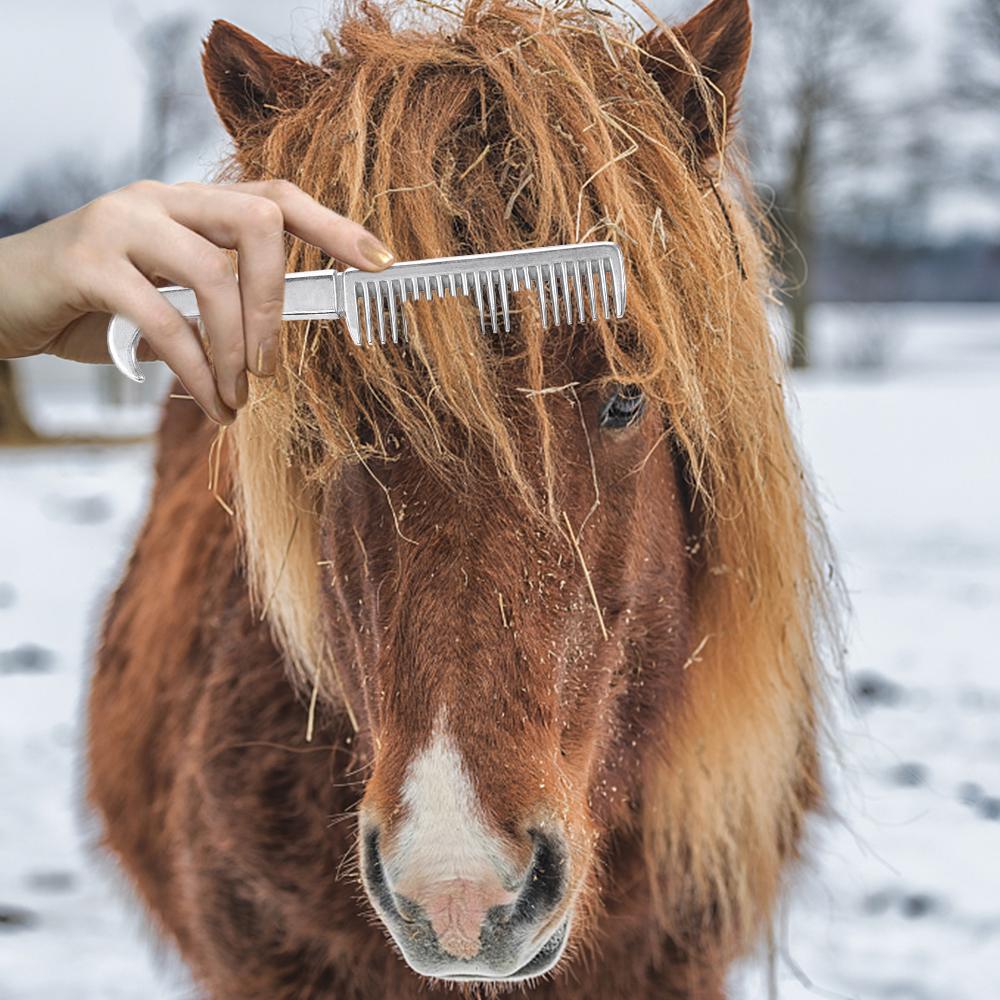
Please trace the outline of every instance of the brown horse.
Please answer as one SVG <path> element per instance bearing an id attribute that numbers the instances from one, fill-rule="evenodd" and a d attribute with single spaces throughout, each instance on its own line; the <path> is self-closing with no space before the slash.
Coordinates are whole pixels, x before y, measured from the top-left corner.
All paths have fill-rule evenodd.
<path id="1" fill-rule="evenodd" d="M 484 335 L 464 302 L 411 303 L 406 349 L 358 349 L 330 323 L 286 324 L 278 377 L 254 383 L 251 404 L 220 438 L 187 401 L 171 400 L 162 419 L 153 505 L 107 619 L 90 702 L 90 793 L 111 849 L 207 994 L 215 998 L 416 997 L 436 982 L 534 997 L 723 998 L 727 966 L 762 938 L 800 844 L 804 816 L 821 801 L 816 748 L 830 590 L 823 536 L 785 418 L 781 366 L 766 325 L 767 262 L 728 138 L 750 45 L 746 0 L 717 0 L 677 30 L 658 24 L 643 35 L 581 5 L 476 0 L 401 26 L 372 5 L 345 17 L 316 64 L 277 53 L 227 23 L 214 25 L 203 59 L 210 93 L 235 142 L 233 175 L 290 180 L 371 227 L 404 259 L 593 239 L 617 239 L 630 271 L 627 318 L 543 331 L 533 300 L 520 301 L 509 332 Z M 329 265 L 315 248 L 289 241 L 290 270 Z"/>

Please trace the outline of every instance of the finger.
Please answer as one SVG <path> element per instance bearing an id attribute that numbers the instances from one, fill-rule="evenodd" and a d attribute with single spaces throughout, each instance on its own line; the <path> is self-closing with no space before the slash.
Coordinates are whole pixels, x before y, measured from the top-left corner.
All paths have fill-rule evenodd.
<path id="1" fill-rule="evenodd" d="M 156 239 L 146 237 L 129 250 L 131 259 L 142 271 L 152 271 L 180 284 L 194 289 L 202 322 L 208 336 L 219 394 L 230 409 L 236 410 L 245 403 L 247 396 L 245 339 L 239 290 L 229 257 L 218 247 L 200 235 L 170 219 L 158 228 Z"/>
<path id="2" fill-rule="evenodd" d="M 102 312 L 89 312 L 79 317 L 64 328 L 59 335 L 45 346 L 45 353 L 69 360 L 91 364 L 106 364 L 111 362 L 107 341 L 108 324 L 113 316 Z M 137 359 L 141 362 L 160 360 L 145 339 L 140 339 L 137 349 Z"/>
<path id="3" fill-rule="evenodd" d="M 270 199 L 276 203 L 282 211 L 285 229 L 294 235 L 324 250 L 329 256 L 366 270 L 382 270 L 395 260 L 391 251 L 363 226 L 325 207 L 290 182 L 282 180 L 245 182 L 232 185 L 232 189 Z"/>
<path id="4" fill-rule="evenodd" d="M 145 338 L 140 338 L 137 348 L 137 361 L 141 363 L 155 362 L 161 360 L 154 349 Z"/>
<path id="5" fill-rule="evenodd" d="M 277 338 L 282 316 L 285 285 L 284 217 L 279 206 L 272 200 L 222 187 L 196 184 L 179 184 L 168 190 L 164 204 L 172 219 L 217 244 L 238 251 L 239 285 L 247 367 L 257 375 L 273 375 L 277 349 Z"/>
<path id="6" fill-rule="evenodd" d="M 236 414 L 225 404 L 218 391 L 215 378 L 197 334 L 188 321 L 184 319 L 134 266 L 124 265 L 110 277 L 102 306 L 108 313 L 120 313 L 139 327 L 143 336 L 157 356 L 165 362 L 181 380 L 187 390 L 210 418 L 222 424 L 232 423 Z"/>

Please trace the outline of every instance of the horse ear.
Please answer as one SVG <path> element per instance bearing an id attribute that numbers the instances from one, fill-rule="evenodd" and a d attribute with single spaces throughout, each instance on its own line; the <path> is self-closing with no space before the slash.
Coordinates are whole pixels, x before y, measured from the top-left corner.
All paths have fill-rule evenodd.
<path id="1" fill-rule="evenodd" d="M 752 27 L 748 0 L 714 0 L 687 22 L 673 29 L 674 39 L 659 28 L 648 32 L 637 42 L 645 54 L 644 63 L 667 99 L 681 114 L 690 131 L 694 149 L 702 162 L 720 152 L 731 128 L 750 53 Z M 701 71 L 703 81 L 693 74 L 678 46 L 683 48 Z"/>
<path id="2" fill-rule="evenodd" d="M 300 100 L 309 87 L 323 75 L 320 68 L 292 56 L 277 52 L 258 39 L 227 21 L 216 20 L 204 45 L 202 65 L 208 91 L 224 127 L 233 138 L 247 129 L 264 123 L 286 106 Z"/>

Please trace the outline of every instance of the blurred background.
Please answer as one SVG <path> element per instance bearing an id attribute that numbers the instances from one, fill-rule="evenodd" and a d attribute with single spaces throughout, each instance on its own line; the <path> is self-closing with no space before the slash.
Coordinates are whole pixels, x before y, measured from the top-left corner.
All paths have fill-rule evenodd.
<path id="1" fill-rule="evenodd" d="M 794 414 L 803 448 L 821 489 L 854 606 L 844 696 L 839 700 L 831 814 L 812 829 L 808 867 L 797 882 L 772 947 L 734 975 L 733 997 L 832 997 L 949 1000 L 995 997 L 1000 966 L 1000 226 L 1000 0 L 753 0 L 756 41 L 740 124 L 761 192 L 779 232 L 786 283 L 775 329 L 788 347 Z M 189 997 L 194 993 L 171 956 L 157 947 L 114 870 L 93 851 L 93 832 L 80 800 L 82 703 L 99 616 L 145 507 L 150 480 L 150 434 L 167 382 L 154 365 L 145 386 L 127 384 L 115 371 L 41 358 L 0 365 L 0 1000 Z M 0 59 L 4 150 L 0 162 L 0 236 L 21 231 L 135 178 L 206 179 L 227 148 L 201 85 L 198 50 L 213 18 L 226 17 L 282 49 L 311 58 L 322 49 L 327 6 L 271 0 L 52 1 L 4 6 Z M 656 11 L 673 21 L 697 10 L 697 0 L 658 0 Z"/>

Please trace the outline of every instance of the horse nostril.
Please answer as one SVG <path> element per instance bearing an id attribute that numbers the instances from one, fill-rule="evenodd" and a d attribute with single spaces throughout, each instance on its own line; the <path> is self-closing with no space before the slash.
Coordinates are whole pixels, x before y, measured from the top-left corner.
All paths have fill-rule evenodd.
<path id="1" fill-rule="evenodd" d="M 363 841 L 364 845 L 363 856 L 364 873 L 370 885 L 385 885 L 385 877 L 382 867 L 379 849 L 379 836 L 377 828 L 372 827 L 364 834 Z"/>
<path id="2" fill-rule="evenodd" d="M 379 846 L 379 833 L 377 827 L 372 827 L 363 836 L 362 860 L 366 887 L 377 903 L 391 912 L 404 923 L 413 925 L 419 921 L 420 915 L 410 900 L 396 894 L 392 889 L 386 876 Z"/>
<path id="3" fill-rule="evenodd" d="M 379 847 L 379 833 L 377 827 L 371 827 L 362 836 L 362 867 L 365 884 L 369 893 L 377 905 L 401 916 L 393 894 L 386 878 Z"/>
<path id="4" fill-rule="evenodd" d="M 531 830 L 531 836 L 535 843 L 535 849 L 532 866 L 514 910 L 513 918 L 517 921 L 538 919 L 546 915 L 556 907 L 565 895 L 567 884 L 567 852 L 561 839 L 537 830 Z"/>

